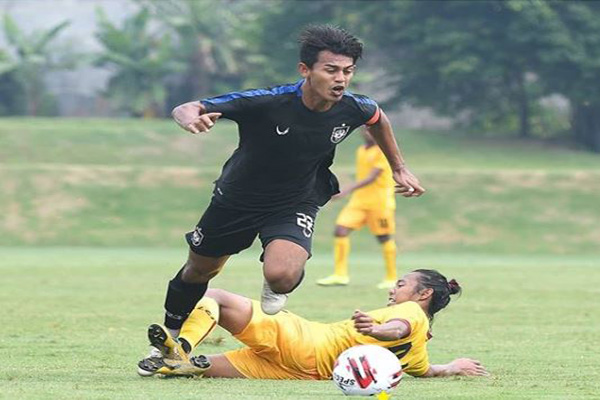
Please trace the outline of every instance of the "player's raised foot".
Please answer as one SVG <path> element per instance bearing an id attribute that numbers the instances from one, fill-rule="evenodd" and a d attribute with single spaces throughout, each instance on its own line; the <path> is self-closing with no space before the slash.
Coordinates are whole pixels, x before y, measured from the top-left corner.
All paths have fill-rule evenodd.
<path id="1" fill-rule="evenodd" d="M 385 280 L 376 285 L 378 289 L 390 289 L 394 287 L 396 283 L 396 280 Z"/>
<path id="2" fill-rule="evenodd" d="M 329 276 L 328 277 L 317 280 L 317 284 L 321 286 L 344 286 L 349 284 L 349 277 L 347 276 L 343 276 L 335 275 L 336 274 Z"/>
<path id="3" fill-rule="evenodd" d="M 190 360 L 180 361 L 165 359 L 162 366 L 156 370 L 155 374 L 158 374 L 162 377 L 198 377 L 203 375 L 205 371 L 209 369 L 211 366 L 210 362 L 206 356 L 200 355 L 199 356 L 193 357 Z"/>
<path id="4" fill-rule="evenodd" d="M 148 329 L 148 338 L 150 342 L 150 345 L 158 349 L 164 358 L 176 361 L 184 361 L 189 362 L 189 357 L 178 340 L 172 337 L 166 328 L 158 324 L 151 324 Z"/>
<path id="5" fill-rule="evenodd" d="M 276 314 L 284 308 L 286 304 L 288 298 L 288 294 L 281 294 L 273 292 L 273 291 L 266 280 L 263 285 L 263 288 L 261 296 L 261 306 L 262 310 L 265 314 L 272 315 Z"/>

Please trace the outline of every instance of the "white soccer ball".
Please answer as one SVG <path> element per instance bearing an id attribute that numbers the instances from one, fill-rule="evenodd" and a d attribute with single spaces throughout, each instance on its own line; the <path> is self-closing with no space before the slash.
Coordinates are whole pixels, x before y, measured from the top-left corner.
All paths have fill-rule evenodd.
<path id="1" fill-rule="evenodd" d="M 346 395 L 354 395 L 367 396 L 379 393 L 383 391 L 389 392 L 397 386 L 400 382 L 403 374 L 401 364 L 397 357 L 389 350 L 380 346 L 372 345 L 359 345 L 348 349 L 339 355 L 334 365 L 332 376 L 335 384 Z"/>

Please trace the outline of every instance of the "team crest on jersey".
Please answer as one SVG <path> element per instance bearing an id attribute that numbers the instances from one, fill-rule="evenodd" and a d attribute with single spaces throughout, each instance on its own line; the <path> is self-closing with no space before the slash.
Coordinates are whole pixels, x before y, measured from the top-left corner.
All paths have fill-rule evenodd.
<path id="1" fill-rule="evenodd" d="M 346 136 L 348 132 L 350 127 L 345 124 L 340 125 L 342 126 L 334 127 L 330 138 L 330 139 L 332 143 L 338 143 Z"/>
<path id="2" fill-rule="evenodd" d="M 203 235 L 202 230 L 200 227 L 196 227 L 196 228 L 193 232 L 191 238 L 192 245 L 196 246 L 197 248 L 201 244 L 204 238 L 204 233 Z"/>

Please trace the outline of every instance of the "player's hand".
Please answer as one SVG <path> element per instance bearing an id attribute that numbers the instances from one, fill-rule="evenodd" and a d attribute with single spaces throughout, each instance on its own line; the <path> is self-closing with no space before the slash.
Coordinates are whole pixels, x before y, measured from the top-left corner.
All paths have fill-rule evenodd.
<path id="1" fill-rule="evenodd" d="M 178 106 L 172 111 L 172 116 L 178 125 L 182 128 L 192 133 L 196 134 L 209 131 L 214 125 L 217 120 L 221 115 L 221 113 L 206 113 L 204 108 L 200 102 L 189 102 Z"/>
<path id="2" fill-rule="evenodd" d="M 472 359 L 468 358 L 460 358 L 455 360 L 448 364 L 449 369 L 452 375 L 473 376 L 489 376 L 489 373 L 483 365 L 477 360 Z"/>
<path id="3" fill-rule="evenodd" d="M 393 171 L 393 178 L 396 183 L 395 192 L 400 194 L 404 197 L 417 197 L 422 195 L 426 190 L 421 186 L 419 181 L 417 177 L 410 172 L 406 167 L 402 166 L 397 170 Z"/>
<path id="4" fill-rule="evenodd" d="M 176 120 L 181 127 L 186 130 L 192 133 L 196 134 L 200 133 L 207 132 L 213 127 L 218 119 L 222 114 L 220 113 L 206 113 L 196 117 L 190 121 L 185 121 L 181 123 Z"/>
<path id="5" fill-rule="evenodd" d="M 370 335 L 373 331 L 375 324 L 373 318 L 359 310 L 355 310 L 351 318 L 354 322 L 354 327 L 356 330 L 358 332 L 365 335 Z"/>

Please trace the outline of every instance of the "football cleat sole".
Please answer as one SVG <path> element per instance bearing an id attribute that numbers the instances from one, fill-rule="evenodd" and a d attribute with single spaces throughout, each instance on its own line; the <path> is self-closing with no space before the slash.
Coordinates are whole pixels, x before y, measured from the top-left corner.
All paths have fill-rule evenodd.
<path id="1" fill-rule="evenodd" d="M 201 377 L 204 373 L 211 365 L 207 357 L 201 355 L 189 360 L 191 361 L 179 362 L 171 362 L 170 360 L 166 360 L 163 366 L 155 372 L 164 378 L 179 377 L 185 377 L 190 378 L 197 377 Z"/>
<path id="2" fill-rule="evenodd" d="M 155 375 L 159 369 L 165 366 L 165 363 L 162 357 L 148 357 L 138 362 L 138 375 L 143 377 L 147 377 Z"/>
<path id="3" fill-rule="evenodd" d="M 202 372 L 203 372 L 207 370 L 211 367 L 211 365 L 210 361 L 207 356 L 201 355 L 190 358 L 190 361 L 194 366 L 202 370 Z"/>

